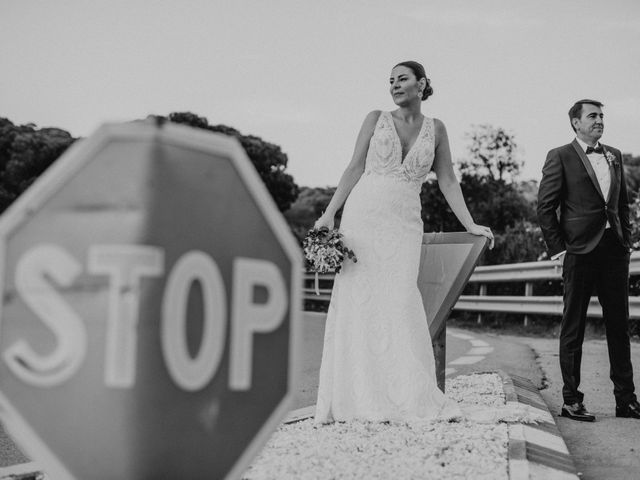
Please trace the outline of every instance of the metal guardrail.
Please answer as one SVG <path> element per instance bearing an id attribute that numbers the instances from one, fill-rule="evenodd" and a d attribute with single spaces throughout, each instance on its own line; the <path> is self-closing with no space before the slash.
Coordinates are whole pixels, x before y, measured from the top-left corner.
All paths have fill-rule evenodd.
<path id="1" fill-rule="evenodd" d="M 483 283 L 523 281 L 557 280 L 561 280 L 562 276 L 562 267 L 559 261 L 547 260 L 549 261 L 529 262 L 500 265 L 480 266 L 476 268 L 469 281 L 482 284 Z M 636 275 L 640 274 L 640 252 L 632 252 L 630 262 L 630 275 Z"/>
<path id="2" fill-rule="evenodd" d="M 478 323 L 481 323 L 481 312 L 490 312 L 519 313 L 525 314 L 524 325 L 528 323 L 527 315 L 532 314 L 562 315 L 563 299 L 559 296 L 532 296 L 533 286 L 532 282 L 550 280 L 562 280 L 562 267 L 559 261 L 540 261 L 500 265 L 482 266 L 476 267 L 468 282 L 480 284 L 480 296 L 461 295 L 453 310 L 478 312 Z M 486 284 L 500 282 L 525 282 L 525 296 L 486 296 Z M 320 288 L 320 295 L 316 295 L 313 286 L 314 274 L 305 274 L 305 284 L 313 285 L 303 289 L 304 300 L 330 301 L 331 288 Z M 640 318 L 640 297 L 633 296 L 629 298 L 630 318 Z M 630 262 L 630 275 L 640 275 L 640 252 L 632 252 Z M 587 313 L 589 317 L 602 318 L 602 310 L 597 299 L 592 297 Z M 319 279 L 333 281 L 334 274 L 319 275 Z"/>
<path id="3" fill-rule="evenodd" d="M 329 301 L 331 297 L 332 288 L 319 288 L 318 290 L 319 294 L 316 294 L 315 286 L 315 273 L 304 273 L 303 299 L 308 300 Z M 318 274 L 317 276 L 319 281 L 330 281 L 332 286 L 336 274 Z"/>
<path id="4" fill-rule="evenodd" d="M 544 314 L 561 316 L 563 309 L 563 298 L 559 296 L 523 296 L 519 297 L 513 296 L 461 296 L 454 309 L 462 311 L 491 312 L 519 313 L 528 314 Z M 602 318 L 602 310 L 597 298 L 592 297 L 587 311 L 587 317 Z M 634 296 L 629 298 L 630 318 L 640 318 L 640 297 Z"/>

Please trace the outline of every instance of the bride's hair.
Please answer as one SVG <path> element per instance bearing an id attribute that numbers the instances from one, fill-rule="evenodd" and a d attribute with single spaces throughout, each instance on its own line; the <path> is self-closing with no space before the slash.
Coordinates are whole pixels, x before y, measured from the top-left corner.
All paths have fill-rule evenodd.
<path id="1" fill-rule="evenodd" d="M 431 81 L 426 75 L 425 69 L 420 63 L 413 61 L 405 61 L 401 62 L 394 66 L 394 68 L 398 66 L 404 66 L 412 70 L 418 81 L 423 77 L 426 81 L 426 86 L 423 92 L 422 99 L 423 101 L 433 94 L 433 89 L 431 86 Z"/>

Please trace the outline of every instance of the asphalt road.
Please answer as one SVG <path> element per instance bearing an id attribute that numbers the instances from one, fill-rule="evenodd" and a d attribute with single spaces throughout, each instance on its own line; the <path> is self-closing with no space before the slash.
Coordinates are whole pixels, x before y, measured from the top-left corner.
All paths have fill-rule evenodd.
<path id="1" fill-rule="evenodd" d="M 615 401 L 613 395 L 613 385 L 609 378 L 609 364 L 606 340 L 586 340 L 583 346 L 582 373 L 581 391 L 585 394 L 584 402 L 589 411 L 596 415 L 597 421 L 593 423 L 577 422 L 558 415 L 562 405 L 561 387 L 562 383 L 558 360 L 558 344 L 556 339 L 547 339 L 513 336 L 500 336 L 501 340 L 525 345 L 535 350 L 539 364 L 544 372 L 546 388 L 540 392 L 553 415 L 583 480 L 630 480 L 640 479 L 640 420 L 615 417 Z M 640 343 L 633 341 L 631 347 L 632 362 L 635 368 L 635 383 L 637 394 L 640 384 Z"/>

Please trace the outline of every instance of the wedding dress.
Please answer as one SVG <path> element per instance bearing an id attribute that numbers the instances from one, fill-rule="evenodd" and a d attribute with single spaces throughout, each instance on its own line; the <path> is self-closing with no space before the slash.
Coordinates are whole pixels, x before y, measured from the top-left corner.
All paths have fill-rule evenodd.
<path id="1" fill-rule="evenodd" d="M 340 228 L 346 245 L 357 254 L 357 263 L 346 260 L 335 280 L 327 316 L 315 418 L 316 423 L 351 420 L 409 422 L 461 419 L 483 423 L 510 422 L 535 423 L 545 420 L 547 414 L 527 405 L 511 401 L 499 407 L 457 403 L 447 397 L 437 386 L 434 355 L 426 316 L 417 282 L 423 232 L 421 213 L 420 190 L 433 164 L 435 149 L 434 119 L 425 117 L 416 140 L 403 159 L 401 144 L 390 112 L 381 112 L 369 145 L 364 172 L 348 197 L 344 207 Z"/>
<path id="2" fill-rule="evenodd" d="M 354 251 L 358 262 L 345 261 L 341 273 L 336 276 L 327 316 L 315 420 L 319 423 L 341 420 L 402 421 L 430 420 L 444 413 L 447 408 L 452 408 L 455 417 L 455 407 L 437 386 L 433 349 L 421 295 L 417 283 L 423 228 L 421 213 L 420 190 L 433 164 L 435 149 L 434 119 L 425 117 L 416 140 L 403 159 L 401 144 L 390 112 L 381 112 L 370 142 L 363 174 L 352 190 L 345 203 L 340 228 L 346 245 Z"/>

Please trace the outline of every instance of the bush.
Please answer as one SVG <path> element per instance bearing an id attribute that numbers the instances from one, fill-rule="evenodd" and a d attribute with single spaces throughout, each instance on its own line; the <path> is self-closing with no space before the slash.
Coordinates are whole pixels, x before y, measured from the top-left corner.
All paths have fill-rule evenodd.
<path id="1" fill-rule="evenodd" d="M 304 238 L 310 228 L 312 228 L 315 222 L 326 208 L 332 197 L 336 187 L 317 187 L 313 188 L 309 187 L 301 187 L 298 197 L 284 215 L 291 229 L 301 245 Z M 336 214 L 336 226 L 338 228 L 342 210 Z"/>
<path id="2" fill-rule="evenodd" d="M 493 250 L 487 250 L 481 260 L 481 264 L 488 265 L 494 265 L 527 262 L 537 261 L 542 260 L 547 258 L 546 248 L 540 227 L 527 220 L 517 220 L 513 226 L 508 226 L 504 232 L 499 232 L 495 233 L 495 244 Z"/>

